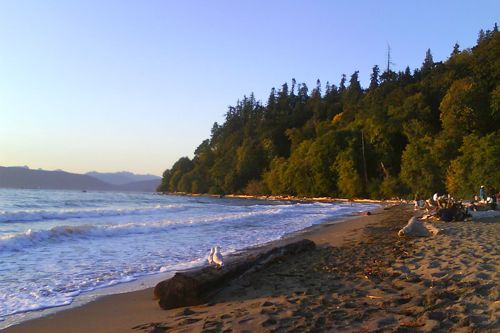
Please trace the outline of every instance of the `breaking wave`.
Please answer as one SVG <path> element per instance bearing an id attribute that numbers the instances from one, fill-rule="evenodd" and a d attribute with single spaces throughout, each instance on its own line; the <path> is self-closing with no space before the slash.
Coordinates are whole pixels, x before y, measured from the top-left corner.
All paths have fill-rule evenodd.
<path id="1" fill-rule="evenodd" d="M 135 208 L 115 208 L 111 209 L 107 208 L 81 209 L 68 209 L 46 210 L 27 210 L 10 212 L 0 211 L 0 222 L 32 222 L 48 220 L 56 220 L 77 219 L 103 217 L 135 215 L 158 215 L 181 210 L 188 208 L 183 204 L 171 204 L 169 205 Z"/>
<path id="2" fill-rule="evenodd" d="M 88 224 L 72 226 L 68 225 L 57 226 L 46 230 L 35 230 L 29 229 L 24 232 L 5 235 L 0 237 L 0 250 L 5 251 L 18 251 L 30 247 L 49 242 L 58 242 L 79 239 L 87 239 L 105 237 L 116 237 L 137 234 L 146 234 L 164 232 L 174 229 L 215 222 L 220 223 L 226 221 L 234 222 L 238 220 L 245 220 L 249 218 L 279 214 L 282 212 L 282 208 L 272 208 L 267 210 L 255 211 L 251 211 L 242 213 L 228 214 L 195 220 L 191 219 L 183 220 L 171 220 L 152 222 L 135 223 L 113 224 L 98 225 L 94 224 Z"/>

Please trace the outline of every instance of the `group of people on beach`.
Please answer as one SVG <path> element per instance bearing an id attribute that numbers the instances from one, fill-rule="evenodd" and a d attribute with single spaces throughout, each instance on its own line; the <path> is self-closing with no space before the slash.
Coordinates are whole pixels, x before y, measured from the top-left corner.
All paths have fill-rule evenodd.
<path id="1" fill-rule="evenodd" d="M 471 216 L 470 211 L 487 210 L 496 210 L 498 197 L 500 193 L 497 194 L 495 190 L 492 189 L 487 193 L 483 184 L 479 191 L 479 196 L 475 195 L 471 201 L 466 203 L 455 199 L 449 194 L 437 192 L 430 198 L 426 200 L 415 199 L 415 210 L 425 209 L 426 213 L 425 218 L 436 218 L 440 220 L 448 222 L 453 221 L 461 221 L 465 220 Z"/>

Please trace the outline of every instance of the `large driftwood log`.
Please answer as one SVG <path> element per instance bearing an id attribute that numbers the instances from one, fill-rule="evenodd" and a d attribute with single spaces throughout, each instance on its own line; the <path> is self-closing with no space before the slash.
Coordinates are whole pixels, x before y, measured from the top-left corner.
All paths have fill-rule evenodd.
<path id="1" fill-rule="evenodd" d="M 238 256 L 228 257 L 224 267 L 220 269 L 213 267 L 204 267 L 177 273 L 170 279 L 161 282 L 157 284 L 154 290 L 154 297 L 159 300 L 160 307 L 164 309 L 169 309 L 186 306 L 191 306 L 206 303 L 210 297 L 224 284 L 250 270 L 257 269 L 262 266 L 287 255 L 292 255 L 315 248 L 315 243 L 309 240 L 305 239 L 277 247 L 274 247 L 269 250 L 256 251 L 247 256 Z"/>

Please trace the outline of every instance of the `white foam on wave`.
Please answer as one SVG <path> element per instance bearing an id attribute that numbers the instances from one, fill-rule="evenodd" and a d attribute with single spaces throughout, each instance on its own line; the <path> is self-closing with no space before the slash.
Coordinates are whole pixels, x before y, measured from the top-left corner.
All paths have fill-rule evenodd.
<path id="1" fill-rule="evenodd" d="M 111 209 L 107 208 L 71 209 L 43 210 L 32 210 L 10 211 L 0 211 L 0 222 L 31 222 L 47 220 L 55 220 L 78 219 L 85 218 L 108 217 L 115 216 L 138 215 L 159 215 L 184 209 L 187 205 L 183 204 L 169 204 L 167 205 L 158 205 L 149 207 L 131 208 L 115 208 Z"/>
<path id="2" fill-rule="evenodd" d="M 17 293 L 16 297 L 6 294 L 0 294 L 0 321 L 4 321 L 6 317 L 17 314 L 70 305 L 76 298 L 82 294 L 134 281 L 141 277 L 153 275 L 154 274 L 172 272 L 201 266 L 204 262 L 204 259 L 196 259 L 194 260 L 169 266 L 162 266 L 158 271 L 144 272 L 138 272 L 130 276 L 123 276 L 119 278 L 113 278 L 112 280 L 96 282 L 85 286 L 80 286 L 81 289 L 63 292 L 53 290 L 33 291 L 21 295 Z"/>
<path id="3" fill-rule="evenodd" d="M 56 295 L 49 297 L 43 297 L 32 292 L 21 298 L 14 298 L 10 297 L 5 299 L 0 298 L 0 316 L 0 320 L 5 320 L 4 317 L 11 315 L 50 308 L 59 307 L 71 304 L 76 295 L 72 294 L 72 293 Z"/>
<path id="4" fill-rule="evenodd" d="M 280 208 L 272 208 L 266 210 L 235 213 L 194 220 L 195 219 L 181 220 L 170 220 L 154 222 L 131 223 L 117 224 L 107 224 L 103 225 L 89 224 L 72 226 L 68 225 L 57 226 L 46 230 L 35 230 L 29 229 L 24 232 L 9 234 L 0 236 L 0 250 L 5 251 L 18 251 L 33 246 L 49 242 L 57 242 L 76 239 L 122 236 L 134 234 L 143 234 L 156 233 L 170 230 L 176 227 L 190 226 L 209 223 L 220 222 L 228 220 L 232 221 L 244 219 L 249 217 L 264 216 L 278 214 L 283 210 Z"/>
<path id="5" fill-rule="evenodd" d="M 12 297 L 9 295 L 0 295 L 0 321 L 4 320 L 4 317 L 16 314 L 29 312 L 70 305 L 76 297 L 85 292 L 89 292 L 97 289 L 109 287 L 119 284 L 130 282 L 136 279 L 136 277 L 126 276 L 122 278 L 105 281 L 77 290 L 63 292 L 51 290 L 41 290 L 33 291 Z"/>

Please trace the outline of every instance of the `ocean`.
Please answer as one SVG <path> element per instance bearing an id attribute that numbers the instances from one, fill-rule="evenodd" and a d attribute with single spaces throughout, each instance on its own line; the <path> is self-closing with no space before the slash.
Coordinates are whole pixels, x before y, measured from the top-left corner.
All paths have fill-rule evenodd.
<path id="1" fill-rule="evenodd" d="M 80 295 L 99 289 L 138 280 L 146 276 L 170 272 L 204 264 L 210 248 L 216 245 L 221 246 L 224 255 L 249 247 L 272 241 L 310 226 L 351 214 L 351 212 L 374 209 L 377 204 L 343 203 L 300 203 L 288 201 L 278 201 L 161 195 L 153 193 L 85 192 L 53 190 L 26 190 L 0 189 L 0 325 L 16 314 L 71 304 Z"/>

